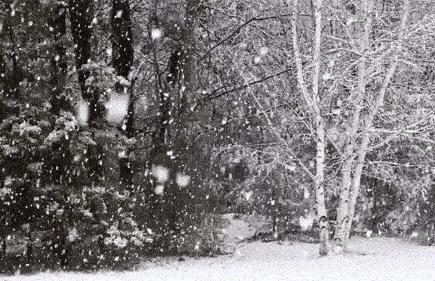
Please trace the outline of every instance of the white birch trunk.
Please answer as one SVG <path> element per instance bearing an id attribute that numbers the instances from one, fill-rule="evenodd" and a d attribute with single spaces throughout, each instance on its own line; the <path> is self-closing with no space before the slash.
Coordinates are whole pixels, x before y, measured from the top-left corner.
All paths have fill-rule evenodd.
<path id="1" fill-rule="evenodd" d="M 315 183 L 316 209 L 318 220 L 323 216 L 327 218 L 327 213 L 325 201 L 324 175 L 325 166 L 324 161 L 325 163 L 325 156 L 326 140 L 325 131 L 322 120 L 317 120 L 318 124 L 317 125 L 317 130 L 316 135 L 317 133 L 316 152 L 316 168 Z"/>
<path id="2" fill-rule="evenodd" d="M 364 16 L 366 20 L 364 27 L 364 32 L 361 41 L 360 53 L 363 54 L 358 65 L 358 90 L 355 96 L 354 111 L 351 125 L 347 132 L 348 137 L 344 155 L 342 170 L 342 178 L 340 190 L 340 198 L 339 205 L 337 209 L 337 216 L 335 234 L 334 238 L 339 239 L 342 243 L 346 244 L 346 232 L 348 221 L 352 220 L 353 216 L 348 212 L 350 203 L 350 197 L 352 182 L 352 172 L 355 157 L 354 152 L 356 145 L 357 134 L 360 127 L 361 112 L 362 106 L 362 102 L 366 93 L 367 76 L 366 65 L 366 53 L 369 47 L 369 39 L 372 29 L 372 20 L 370 14 L 372 10 L 373 0 L 364 1 Z"/>
<path id="3" fill-rule="evenodd" d="M 403 36 L 409 13 L 409 0 L 405 0 L 403 4 L 403 9 L 398 37 L 398 42 L 394 53 L 392 62 L 388 70 L 381 88 L 375 100 L 375 102 L 366 119 L 363 137 L 358 152 L 358 156 L 357 165 L 354 174 L 354 178 L 349 200 L 348 211 L 349 217 L 351 218 L 346 225 L 345 234 L 345 239 L 349 238 L 352 224 L 352 219 L 355 212 L 356 201 L 359 193 L 361 181 L 361 177 L 370 140 L 370 134 L 369 132 L 373 123 L 374 119 L 383 103 L 386 92 L 397 69 L 398 65 L 401 47 L 401 43 L 400 41 Z"/>
<path id="4" fill-rule="evenodd" d="M 317 139 L 316 150 L 316 180 L 315 180 L 317 211 L 318 218 L 320 218 L 327 215 L 325 201 L 324 182 L 326 137 L 323 117 L 321 116 L 319 89 L 320 72 L 321 62 L 321 53 L 320 55 L 322 38 L 322 0 L 314 1 L 315 36 L 314 41 L 314 52 L 313 56 L 314 68 L 312 76 L 313 98 L 312 96 L 313 105 L 312 105 L 315 116 L 316 135 Z"/>
<path id="5" fill-rule="evenodd" d="M 322 7 L 322 0 L 316 0 L 314 4 L 314 13 L 315 31 L 313 59 L 314 68 L 311 75 L 312 81 L 312 93 L 310 94 L 305 80 L 298 40 L 297 25 L 297 12 L 298 0 L 293 0 L 293 8 L 291 25 L 292 23 L 292 34 L 293 52 L 294 52 L 298 83 L 305 101 L 314 118 L 316 138 L 316 171 L 314 184 L 316 201 L 316 211 L 318 220 L 327 214 L 325 202 L 324 182 L 325 158 L 326 137 L 325 132 L 324 122 L 319 105 L 320 104 L 319 89 L 319 83 L 321 62 L 320 51 L 321 47 L 322 19 L 322 15 L 321 11 Z"/>

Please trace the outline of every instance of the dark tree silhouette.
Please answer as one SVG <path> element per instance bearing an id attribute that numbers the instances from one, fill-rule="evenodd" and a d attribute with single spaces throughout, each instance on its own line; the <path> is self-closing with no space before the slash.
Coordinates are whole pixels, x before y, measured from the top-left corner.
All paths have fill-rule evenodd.
<path id="1" fill-rule="evenodd" d="M 111 19 L 112 31 L 112 62 L 117 74 L 127 79 L 133 63 L 134 57 L 132 27 L 130 12 L 130 5 L 128 0 L 113 0 L 112 3 Z M 119 161 L 120 169 L 120 180 L 125 183 L 130 184 L 132 183 L 132 171 L 131 164 L 129 159 L 130 151 L 126 151 L 125 156 L 121 157 Z M 130 97 L 125 128 L 125 133 L 128 138 L 134 137 L 134 106 L 133 87 L 130 87 Z M 123 88 L 119 84 L 117 88 L 121 89 Z"/>
<path id="2" fill-rule="evenodd" d="M 91 42 L 92 36 L 92 24 L 94 17 L 94 10 L 93 1 L 81 0 L 69 0 L 69 9 L 72 35 L 75 46 L 76 66 L 78 73 L 78 79 L 82 93 L 83 99 L 89 102 L 89 112 L 88 123 L 89 127 L 95 129 L 101 126 L 104 119 L 104 107 L 101 100 L 101 94 L 97 88 L 90 87 L 85 81 L 92 75 L 89 70 L 83 68 L 92 58 Z M 88 150 L 88 155 L 89 175 L 92 183 L 97 183 L 101 181 L 103 170 L 102 164 L 103 150 L 101 146 L 97 142 L 97 145 L 89 145 Z"/>

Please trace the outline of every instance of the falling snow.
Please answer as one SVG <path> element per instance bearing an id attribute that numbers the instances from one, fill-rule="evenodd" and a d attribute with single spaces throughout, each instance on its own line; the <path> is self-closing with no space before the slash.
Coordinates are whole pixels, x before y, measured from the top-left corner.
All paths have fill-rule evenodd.
<path id="1" fill-rule="evenodd" d="M 346 5 L 332 5 L 323 1 L 206 1 L 184 0 L 158 1 L 28 1 L 0 0 L 0 280 L 374 280 L 434 280 L 435 245 L 434 86 L 435 22 L 433 18 L 435 1 L 346 1 Z"/>
<path id="2" fill-rule="evenodd" d="M 176 182 L 179 187 L 187 187 L 189 184 L 191 179 L 190 176 L 181 174 L 182 173 L 177 173 L 176 178 Z"/>
<path id="3" fill-rule="evenodd" d="M 160 165 L 153 165 L 152 170 L 152 174 L 156 179 L 158 183 L 164 183 L 168 181 L 169 179 L 169 169 L 164 166 Z"/>
<path id="4" fill-rule="evenodd" d="M 162 30 L 157 28 L 155 28 L 151 30 L 151 37 L 153 40 L 157 40 L 161 38 L 162 36 Z"/>

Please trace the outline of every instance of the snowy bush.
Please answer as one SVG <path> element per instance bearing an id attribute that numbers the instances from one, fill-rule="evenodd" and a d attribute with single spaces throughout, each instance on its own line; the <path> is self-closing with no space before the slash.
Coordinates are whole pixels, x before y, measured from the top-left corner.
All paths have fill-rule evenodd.
<path id="1" fill-rule="evenodd" d="M 225 219 L 218 215 L 207 215 L 202 219 L 200 224 L 192 226 L 187 228 L 178 239 L 177 244 L 179 244 L 178 248 L 178 252 L 182 254 L 195 255 L 209 255 L 222 254 L 224 249 L 223 246 L 225 234 L 223 230 L 227 222 Z"/>

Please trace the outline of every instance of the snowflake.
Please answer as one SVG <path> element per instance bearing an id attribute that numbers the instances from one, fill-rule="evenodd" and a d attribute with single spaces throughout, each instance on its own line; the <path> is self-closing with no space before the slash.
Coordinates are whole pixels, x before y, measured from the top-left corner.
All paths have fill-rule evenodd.
<path id="1" fill-rule="evenodd" d="M 162 36 L 162 30 L 157 28 L 153 28 L 155 29 L 152 29 L 151 34 L 151 38 L 154 40 L 160 39 Z"/>
<path id="2" fill-rule="evenodd" d="M 70 229 L 68 235 L 67 240 L 70 242 L 76 241 L 79 237 L 79 235 L 77 230 L 74 226 L 74 228 Z"/>
<path id="3" fill-rule="evenodd" d="M 181 174 L 182 173 L 177 173 L 176 178 L 176 182 L 179 187 L 186 187 L 189 185 L 191 178 L 190 180 L 190 176 Z"/>
<path id="4" fill-rule="evenodd" d="M 260 56 L 264 56 L 267 55 L 268 51 L 269 51 L 267 47 L 261 47 L 259 51 Z"/>
<path id="5" fill-rule="evenodd" d="M 123 11 L 122 10 L 118 10 L 114 18 L 121 18 L 122 16 Z"/>
<path id="6" fill-rule="evenodd" d="M 158 195 L 162 195 L 164 191 L 164 186 L 162 185 L 157 185 L 155 188 L 154 192 Z"/>
<path id="7" fill-rule="evenodd" d="M 156 178 L 157 182 L 161 184 L 166 182 L 169 178 L 169 169 L 164 166 L 160 165 L 153 165 L 152 168 L 152 175 Z"/>
<path id="8" fill-rule="evenodd" d="M 253 191 L 247 191 L 249 192 L 244 192 L 242 193 L 246 200 L 246 201 L 250 201 L 249 200 L 253 194 Z"/>
<path id="9" fill-rule="evenodd" d="M 313 223 L 313 219 L 310 216 L 306 217 L 302 217 L 302 215 L 299 219 L 299 224 L 301 228 L 302 231 L 306 231 L 310 229 L 311 228 Z"/>

